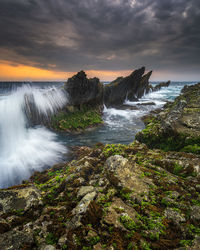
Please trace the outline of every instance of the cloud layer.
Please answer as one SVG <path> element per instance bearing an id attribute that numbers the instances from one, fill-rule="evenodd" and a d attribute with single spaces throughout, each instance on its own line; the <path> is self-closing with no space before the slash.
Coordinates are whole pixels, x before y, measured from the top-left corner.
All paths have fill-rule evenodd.
<path id="1" fill-rule="evenodd" d="M 1 0 L 0 7 L 0 59 L 10 61 L 14 64 L 24 64 L 50 70 L 67 71 L 76 71 L 81 69 L 90 70 L 125 70 L 145 65 L 148 69 L 165 70 L 183 72 L 187 71 L 195 74 L 199 73 L 200 59 L 200 0 L 194 0 L 115 0 L 20 0 Z"/>

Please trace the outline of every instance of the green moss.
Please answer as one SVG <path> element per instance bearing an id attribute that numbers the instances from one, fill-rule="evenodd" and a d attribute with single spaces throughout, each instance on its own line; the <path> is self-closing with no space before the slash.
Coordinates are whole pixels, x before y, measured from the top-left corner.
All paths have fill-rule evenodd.
<path id="1" fill-rule="evenodd" d="M 177 163 L 175 163 L 174 166 L 173 173 L 176 175 L 181 175 L 181 173 L 183 169 L 183 167 Z"/>
<path id="2" fill-rule="evenodd" d="M 115 242 L 113 242 L 112 245 L 114 248 L 115 249 L 117 249 L 117 243 Z"/>
<path id="3" fill-rule="evenodd" d="M 68 247 L 65 243 L 62 247 L 62 250 L 64 250 L 68 248 Z"/>
<path id="4" fill-rule="evenodd" d="M 188 145 L 182 148 L 181 151 L 183 152 L 187 152 L 196 154 L 200 154 L 200 145 L 195 144 L 193 145 Z"/>
<path id="5" fill-rule="evenodd" d="M 164 224 L 163 225 L 164 216 L 161 216 L 161 214 L 157 212 L 150 212 L 150 216 L 145 216 L 138 214 L 137 217 L 138 221 L 139 219 L 138 225 L 140 225 L 139 228 L 148 232 L 149 230 L 151 231 L 150 232 L 146 234 L 146 232 L 144 235 L 145 237 L 150 239 L 151 240 L 159 240 L 160 235 L 164 235 L 165 234 L 165 230 L 166 228 Z M 157 231 L 153 232 L 150 230 L 156 230 Z"/>
<path id="6" fill-rule="evenodd" d="M 192 240 L 181 240 L 180 243 L 181 246 L 191 246 L 192 244 Z"/>
<path id="7" fill-rule="evenodd" d="M 122 199 L 129 200 L 130 200 L 131 196 L 132 192 L 133 194 L 133 189 L 131 192 L 129 189 L 123 188 L 119 191 L 119 195 Z"/>
<path id="8" fill-rule="evenodd" d="M 187 227 L 190 234 L 194 236 L 196 235 L 200 236 L 200 227 L 197 227 L 192 224 L 189 224 Z"/>
<path id="9" fill-rule="evenodd" d="M 141 243 L 141 248 L 144 250 L 151 250 L 150 245 L 148 242 L 144 241 Z"/>
<path id="10" fill-rule="evenodd" d="M 125 156 L 124 153 L 124 152 L 127 147 L 126 145 L 120 144 L 108 144 L 104 147 L 103 152 L 106 157 L 107 157 L 115 155 L 121 155 Z"/>
<path id="11" fill-rule="evenodd" d="M 51 125 L 53 128 L 54 129 L 64 131 L 81 129 L 85 129 L 90 126 L 92 126 L 103 123 L 103 121 L 101 117 L 101 114 L 95 110 L 87 107 L 83 107 L 82 109 L 71 113 L 68 113 L 63 111 L 59 113 L 52 118 L 52 122 Z"/>
<path id="12" fill-rule="evenodd" d="M 82 249 L 83 250 L 92 250 L 92 247 L 83 246 Z"/>
<path id="13" fill-rule="evenodd" d="M 129 230 L 133 230 L 137 228 L 137 225 L 132 218 L 125 214 L 119 217 L 121 218 L 119 218 L 120 222 L 124 225 L 125 228 Z"/>
<path id="14" fill-rule="evenodd" d="M 147 121 L 150 122 L 147 124 L 145 129 L 140 132 L 136 135 L 136 139 L 141 142 L 146 144 L 149 148 L 158 148 L 163 150 L 164 151 L 176 151 L 187 152 L 191 153 L 200 154 L 200 137 L 192 137 L 191 135 L 179 133 L 173 133 L 163 132 L 161 129 L 161 121 L 157 118 L 153 118 Z"/>
<path id="15" fill-rule="evenodd" d="M 198 200 L 192 199 L 191 202 L 194 206 L 195 205 L 200 206 L 200 200 Z"/>
<path id="16" fill-rule="evenodd" d="M 152 241 L 154 241 L 159 240 L 160 236 L 160 233 L 158 232 L 150 232 L 149 237 Z"/>
<path id="17" fill-rule="evenodd" d="M 53 245 L 57 243 L 58 239 L 54 237 L 53 233 L 49 233 L 49 235 L 48 233 L 45 239 L 45 242 L 50 245 Z"/>
<path id="18" fill-rule="evenodd" d="M 172 205 L 171 201 L 170 203 L 166 198 L 164 198 L 161 200 L 161 204 L 165 205 L 167 207 Z"/>
<path id="19" fill-rule="evenodd" d="M 100 241 L 100 237 L 98 236 L 94 236 L 92 237 L 91 237 L 89 241 L 90 241 L 90 245 L 95 245 Z"/>
<path id="20" fill-rule="evenodd" d="M 135 244 L 132 242 L 131 241 L 128 245 L 127 250 L 131 250 L 136 249 Z"/>
<path id="21" fill-rule="evenodd" d="M 18 216 L 23 216 L 25 212 L 24 209 L 20 209 L 16 210 L 13 210 L 13 214 L 14 213 Z"/>

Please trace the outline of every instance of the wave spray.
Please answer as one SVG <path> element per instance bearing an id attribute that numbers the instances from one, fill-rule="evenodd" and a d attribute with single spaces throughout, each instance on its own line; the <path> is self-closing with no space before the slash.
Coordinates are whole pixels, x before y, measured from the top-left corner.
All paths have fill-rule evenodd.
<path id="1" fill-rule="evenodd" d="M 39 170 L 52 165 L 62 159 L 62 154 L 66 152 L 66 148 L 60 143 L 56 141 L 56 134 L 48 130 L 44 127 L 30 127 L 30 118 L 32 111 L 39 117 L 47 118 L 61 108 L 67 103 L 67 98 L 65 93 L 61 90 L 53 87 L 44 89 L 40 89 L 25 85 L 16 89 L 0 99 L 0 188 L 4 188 L 15 184 L 19 184 L 22 180 L 29 178 L 34 171 Z"/>

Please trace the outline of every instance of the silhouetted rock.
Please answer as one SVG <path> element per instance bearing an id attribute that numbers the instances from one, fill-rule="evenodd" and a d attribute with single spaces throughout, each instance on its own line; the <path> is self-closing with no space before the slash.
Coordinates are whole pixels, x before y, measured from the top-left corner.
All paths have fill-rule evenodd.
<path id="1" fill-rule="evenodd" d="M 145 76 L 145 78 L 142 77 L 145 71 L 145 67 L 143 67 L 139 69 L 134 71 L 128 76 L 123 78 L 124 77 L 119 77 L 115 80 L 109 84 L 104 86 L 104 102 L 106 106 L 112 106 L 119 105 L 123 104 L 126 99 L 133 101 L 138 99 L 138 92 L 141 97 L 142 88 L 143 90 L 143 84 L 146 85 L 146 79 L 149 77 Z"/>
<path id="2" fill-rule="evenodd" d="M 87 105 L 95 107 L 104 105 L 103 104 L 103 84 L 101 83 L 100 82 L 98 78 L 94 78 L 88 79 L 84 71 L 80 71 L 66 82 L 64 86 L 65 90 L 68 92 L 69 98 L 69 105 L 75 107 L 80 108 L 84 105 Z"/>
<path id="3" fill-rule="evenodd" d="M 88 105 L 94 107 L 102 107 L 103 103 L 107 106 L 119 106 L 123 104 L 126 99 L 132 101 L 136 101 L 144 95 L 152 91 L 158 91 L 162 87 L 168 87 L 170 82 L 157 84 L 157 86 L 153 88 L 149 81 L 152 71 L 150 71 L 144 75 L 145 71 L 145 66 L 132 72 L 129 76 L 125 77 L 119 77 L 110 83 L 106 85 L 101 84 L 97 78 L 88 79 L 84 71 L 79 72 L 71 78 L 70 77 L 64 87 L 68 93 L 69 97 L 69 105 L 67 105 L 67 109 L 73 112 L 75 108 L 81 109 L 82 105 Z"/>
<path id="4" fill-rule="evenodd" d="M 162 82 L 157 85 L 154 87 L 152 89 L 153 93 L 154 91 L 158 91 L 163 87 L 168 87 L 170 85 L 171 81 L 166 81 L 168 82 Z"/>
<path id="5" fill-rule="evenodd" d="M 140 98 L 145 94 L 149 93 L 152 87 L 151 86 L 149 83 L 149 79 L 152 73 L 152 71 L 149 72 L 143 76 L 138 86 L 137 87 L 135 95 L 138 97 L 136 98 Z M 133 95 L 135 94 L 130 92 L 129 97 L 130 95 L 129 100 L 132 100 L 131 96 L 135 96 Z"/>

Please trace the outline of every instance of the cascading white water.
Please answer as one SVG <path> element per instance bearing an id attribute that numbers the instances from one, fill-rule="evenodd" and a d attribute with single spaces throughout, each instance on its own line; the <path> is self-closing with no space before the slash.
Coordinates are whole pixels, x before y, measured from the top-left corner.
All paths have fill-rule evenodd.
<path id="1" fill-rule="evenodd" d="M 34 103 L 34 107 L 37 111 L 39 115 L 48 116 L 49 114 L 53 114 L 67 102 L 66 94 L 61 90 L 56 88 L 40 89 L 28 86 L 22 86 L 24 87 L 18 88 L 0 99 L 0 188 L 4 188 L 14 184 L 20 183 L 21 181 L 30 177 L 34 170 L 41 170 L 45 166 L 49 166 L 54 164 L 62 158 L 62 154 L 67 151 L 63 145 L 56 141 L 56 134 L 43 127 L 36 127 L 30 128 L 29 125 L 26 114 L 27 104 L 27 99 L 31 99 Z"/>

